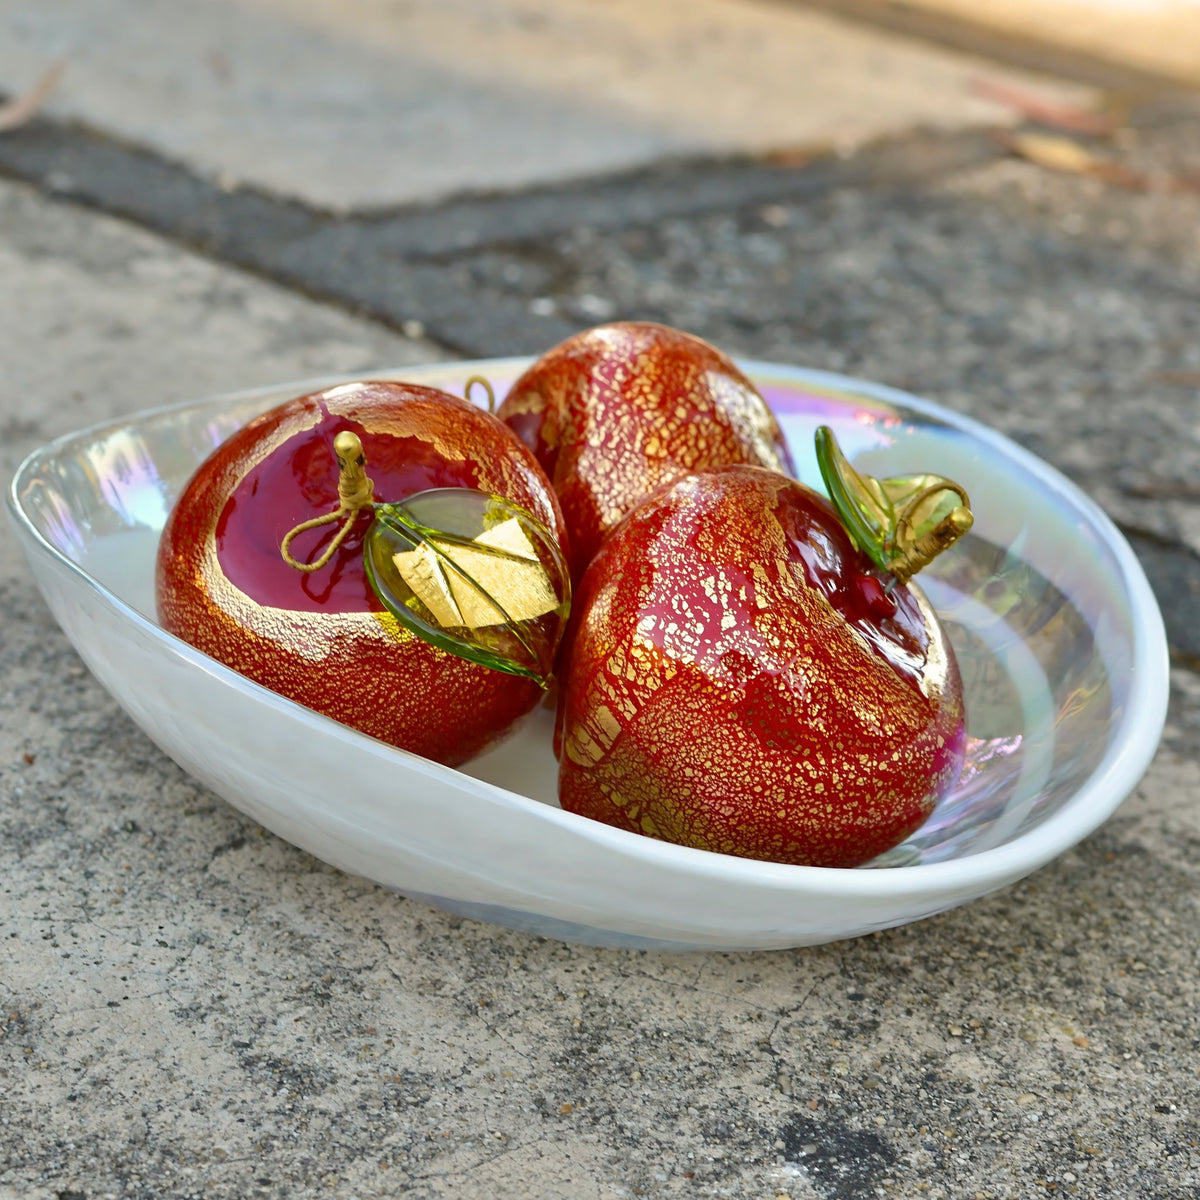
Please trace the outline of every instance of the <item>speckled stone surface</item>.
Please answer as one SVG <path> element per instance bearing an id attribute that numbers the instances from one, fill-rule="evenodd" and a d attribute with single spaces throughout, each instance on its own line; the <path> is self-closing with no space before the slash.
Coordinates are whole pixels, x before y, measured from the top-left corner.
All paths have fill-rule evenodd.
<path id="1" fill-rule="evenodd" d="M 1198 389 L 1165 382 L 1161 373 L 1199 370 L 1200 253 L 1195 196 L 1126 194 L 1008 163 L 920 189 L 842 192 L 805 206 L 782 205 L 599 237 L 582 230 L 536 250 L 504 245 L 445 265 L 565 312 L 670 319 L 737 351 L 853 371 L 917 389 L 996 424 L 1061 465 L 1127 523 L 1156 575 L 1179 657 L 1167 738 L 1143 784 L 1104 829 L 1021 885 L 950 914 L 848 943 L 775 954 L 667 955 L 571 947 L 450 917 L 331 870 L 246 821 L 167 762 L 91 680 L 41 604 L 5 528 L 0 539 L 0 1195 L 52 1200 L 113 1197 L 719 1197 L 1155 1198 L 1200 1196 L 1200 810 L 1200 678 L 1191 670 L 1200 570 L 1187 530 L 1196 524 Z M 208 390 L 436 353 L 202 261 L 119 225 L 3 186 L 0 190 L 0 431 L 5 475 L 30 447 L 87 421 Z M 1162 133 L 1162 154 L 1195 164 L 1197 150 L 1175 126 Z M 1177 486 L 1166 501 L 1138 495 L 1153 483 Z"/>

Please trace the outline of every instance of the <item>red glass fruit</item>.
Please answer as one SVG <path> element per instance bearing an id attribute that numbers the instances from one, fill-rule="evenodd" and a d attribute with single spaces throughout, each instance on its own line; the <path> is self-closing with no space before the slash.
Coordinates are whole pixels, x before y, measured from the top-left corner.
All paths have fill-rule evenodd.
<path id="1" fill-rule="evenodd" d="M 879 568 L 854 543 L 829 501 L 797 482 L 757 467 L 731 466 L 701 472 L 660 490 L 623 521 L 593 560 L 576 595 L 573 641 L 560 704 L 560 797 L 564 808 L 633 831 L 699 848 L 785 863 L 846 867 L 863 863 L 893 846 L 922 824 L 961 769 L 965 734 L 961 684 L 951 648 L 929 604 L 917 588 L 879 577 Z"/>
<path id="2" fill-rule="evenodd" d="M 559 496 L 570 536 L 572 573 L 577 581 L 603 540 L 622 518 L 657 486 L 692 471 L 723 464 L 753 464 L 790 474 L 794 472 L 780 429 L 762 397 L 728 357 L 701 339 L 658 324 L 630 322 L 599 326 L 564 341 L 540 358 L 514 383 L 498 413 L 534 451 Z"/>
<path id="3" fill-rule="evenodd" d="M 558 503 L 532 454 L 502 422 L 462 400 L 433 388 L 386 382 L 348 384 L 289 402 L 254 420 L 222 445 L 198 470 L 171 513 L 160 542 L 156 579 L 159 616 L 163 627 L 252 679 L 298 702 L 385 741 L 443 763 L 456 764 L 480 752 L 536 704 L 543 693 L 536 682 L 469 661 L 414 636 L 375 596 L 363 565 L 363 540 L 374 519 L 370 506 L 355 516 L 348 536 L 325 567 L 305 574 L 286 564 L 279 549 L 286 534 L 298 524 L 337 509 L 339 470 L 334 453 L 335 435 L 348 430 L 360 438 L 376 502 L 399 502 L 430 489 L 455 488 L 502 497 L 562 540 L 564 533 Z M 289 546 L 301 562 L 313 562 L 337 531 L 337 524 L 300 532 Z"/>

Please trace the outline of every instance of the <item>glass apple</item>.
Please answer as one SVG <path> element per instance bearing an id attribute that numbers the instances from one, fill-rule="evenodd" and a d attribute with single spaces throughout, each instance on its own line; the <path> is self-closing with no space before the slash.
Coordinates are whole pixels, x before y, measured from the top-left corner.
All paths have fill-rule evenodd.
<path id="1" fill-rule="evenodd" d="M 794 475 L 789 453 L 775 418 L 754 386 L 726 355 L 701 339 L 666 326 L 644 322 L 621 322 L 596 327 L 565 340 L 537 360 L 512 386 L 498 413 L 534 452 L 559 496 L 570 537 L 572 574 L 577 581 L 603 541 L 621 519 L 659 485 L 693 471 L 722 464 L 752 464 Z"/>
<path id="2" fill-rule="evenodd" d="M 558 545 L 565 536 L 557 500 L 531 452 L 496 417 L 438 389 L 392 382 L 362 382 L 301 397 L 260 416 L 220 446 L 194 475 L 171 513 L 160 541 L 155 580 L 162 626 L 236 670 L 291 699 L 393 745 L 453 766 L 473 756 L 507 732 L 541 698 L 569 605 L 569 579 Z"/>

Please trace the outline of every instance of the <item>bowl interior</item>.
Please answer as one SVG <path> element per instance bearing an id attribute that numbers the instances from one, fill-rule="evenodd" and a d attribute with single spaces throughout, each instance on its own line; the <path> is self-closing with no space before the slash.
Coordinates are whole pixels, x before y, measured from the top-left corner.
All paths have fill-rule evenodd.
<path id="1" fill-rule="evenodd" d="M 821 487 L 811 442 L 817 424 L 832 425 L 853 464 L 877 476 L 933 470 L 967 485 L 977 520 L 971 534 L 922 573 L 919 582 L 939 611 L 957 654 L 966 692 L 969 740 L 966 765 L 959 783 L 923 828 L 870 867 L 913 866 L 979 854 L 1025 835 L 1066 806 L 1110 752 L 1129 714 L 1140 613 L 1131 602 L 1125 549 L 1104 515 L 1047 466 L 987 431 L 899 393 L 814 372 L 751 364 L 748 369 L 781 421 L 804 482 Z M 44 540 L 136 611 L 154 621 L 154 560 L 158 536 L 172 505 L 195 468 L 217 445 L 254 415 L 305 390 L 302 384 L 159 411 L 64 440 L 40 452 L 19 477 L 17 503 Z M 513 738 L 464 767 L 465 774 L 554 806 L 557 768 L 550 749 L 550 715 L 540 711 Z M 458 394 L 480 364 L 456 364 L 378 374 L 445 387 Z M 484 365 L 501 397 L 524 363 L 506 360 Z"/>

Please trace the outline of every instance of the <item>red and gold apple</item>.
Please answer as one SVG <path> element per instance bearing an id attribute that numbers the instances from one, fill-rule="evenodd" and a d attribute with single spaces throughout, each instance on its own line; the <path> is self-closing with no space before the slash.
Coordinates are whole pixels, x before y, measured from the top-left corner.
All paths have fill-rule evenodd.
<path id="1" fill-rule="evenodd" d="M 572 575 L 578 579 L 606 536 L 626 514 L 659 485 L 696 470 L 723 464 L 753 464 L 790 474 L 794 472 L 781 431 L 761 395 L 726 355 L 697 337 L 657 324 L 629 322 L 600 326 L 570 338 L 546 353 L 515 382 L 498 412 L 535 453 L 560 498 L 570 538 Z"/>
<path id="2" fill-rule="evenodd" d="M 576 595 L 573 640 L 559 705 L 560 799 L 565 809 L 626 829 L 689 846 L 775 862 L 840 867 L 859 865 L 897 844 L 921 825 L 961 770 L 965 738 L 962 690 L 953 652 L 928 601 L 907 577 L 971 524 L 962 489 L 932 475 L 880 481 L 856 474 L 828 437 L 822 453 L 843 501 L 850 497 L 859 545 L 830 501 L 802 484 L 758 467 L 712 468 L 663 487 L 625 519 L 594 558 Z"/>
<path id="3" fill-rule="evenodd" d="M 556 572 L 554 543 L 565 539 L 558 502 L 531 452 L 495 417 L 434 388 L 387 382 L 348 384 L 291 401 L 256 419 L 228 440 L 201 466 L 179 499 L 161 536 L 156 577 L 159 617 L 165 628 L 259 683 L 368 734 L 442 763 L 456 764 L 480 752 L 537 704 L 569 600 L 565 563 Z"/>

